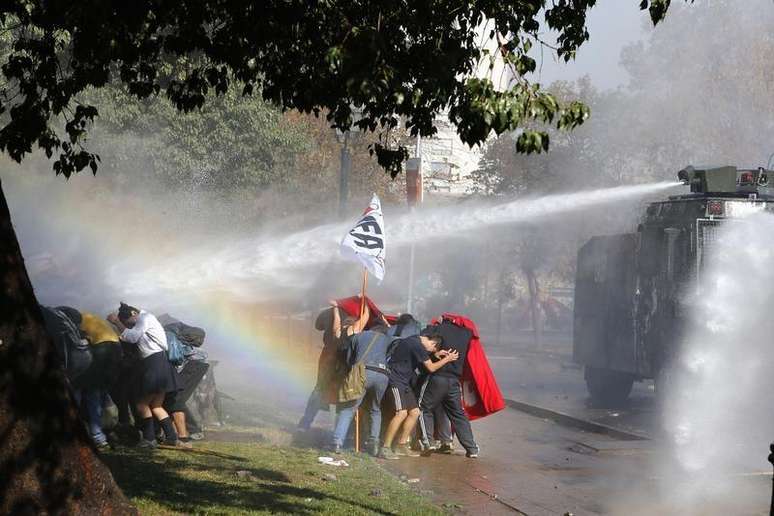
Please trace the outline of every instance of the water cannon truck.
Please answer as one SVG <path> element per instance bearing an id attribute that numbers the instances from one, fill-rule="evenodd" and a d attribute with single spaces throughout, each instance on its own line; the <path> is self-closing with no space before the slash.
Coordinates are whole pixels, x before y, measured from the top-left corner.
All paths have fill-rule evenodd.
<path id="1" fill-rule="evenodd" d="M 593 402 L 598 406 L 619 406 L 627 400 L 635 381 L 655 379 L 657 392 L 666 381 L 671 362 L 678 352 L 687 321 L 686 295 L 692 286 L 699 284 L 706 257 L 716 241 L 718 226 L 748 214 L 760 211 L 774 211 L 774 189 L 768 183 L 774 172 L 766 169 L 738 169 L 732 166 L 708 167 L 688 167 L 678 173 L 679 180 L 690 187 L 690 192 L 649 204 L 645 214 L 635 233 L 593 237 L 578 250 L 574 310 L 573 359 L 584 367 L 585 382 Z"/>

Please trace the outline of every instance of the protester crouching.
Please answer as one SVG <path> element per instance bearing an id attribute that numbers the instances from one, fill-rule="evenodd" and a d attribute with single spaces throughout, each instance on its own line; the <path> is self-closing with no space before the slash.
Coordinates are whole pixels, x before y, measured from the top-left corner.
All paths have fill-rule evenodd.
<path id="1" fill-rule="evenodd" d="M 57 357 L 70 384 L 74 391 L 78 391 L 77 382 L 80 376 L 84 374 L 91 364 L 92 358 L 87 338 L 82 337 L 78 327 L 80 323 L 80 314 L 76 311 L 70 314 L 75 320 L 59 309 L 40 305 L 46 331 L 52 339 Z"/>
<path id="2" fill-rule="evenodd" d="M 436 326 L 428 326 L 418 335 L 397 340 L 392 351 L 389 364 L 389 393 L 396 412 L 386 430 L 383 444 L 379 456 L 386 459 L 396 459 L 400 456 L 419 456 L 410 449 L 408 443 L 420 414 L 419 406 L 411 385 L 416 375 L 415 370 L 421 367 L 432 373 L 445 365 L 458 359 L 459 355 L 457 351 L 441 350 L 443 339 Z M 393 441 L 397 435 L 398 440 L 393 449 Z M 439 360 L 431 361 L 431 355 Z"/>
<path id="3" fill-rule="evenodd" d="M 69 307 L 58 307 L 65 313 L 73 319 L 79 319 L 79 328 L 83 336 L 87 339 L 92 357 L 91 363 L 87 370 L 78 378 L 77 385 L 81 389 L 83 403 L 90 434 L 95 444 L 99 448 L 108 446 L 108 439 L 102 428 L 102 421 L 103 411 L 109 400 L 109 392 L 117 378 L 121 366 L 122 352 L 117 333 L 108 321 L 90 312 L 81 312 Z"/>
<path id="4" fill-rule="evenodd" d="M 167 393 L 164 400 L 163 407 L 171 415 L 179 440 L 184 443 L 188 443 L 192 440 L 189 431 L 186 404 L 209 369 L 206 352 L 200 349 L 204 341 L 205 333 L 203 329 L 191 326 L 181 322 L 177 321 L 164 325 L 168 343 L 170 360 L 177 368 L 180 390 Z"/>
<path id="5" fill-rule="evenodd" d="M 190 444 L 179 441 L 174 425 L 163 405 L 166 393 L 178 391 L 177 373 L 167 357 L 168 345 L 164 329 L 155 316 L 150 313 L 121 302 L 118 312 L 108 316 L 108 320 L 117 326 L 121 332 L 120 336 L 121 340 L 135 345 L 141 357 L 135 393 L 137 414 L 140 420 L 140 429 L 143 437 L 138 446 L 145 448 L 155 448 L 156 442 L 153 418 L 157 418 L 165 436 L 165 445 L 190 447 Z"/>

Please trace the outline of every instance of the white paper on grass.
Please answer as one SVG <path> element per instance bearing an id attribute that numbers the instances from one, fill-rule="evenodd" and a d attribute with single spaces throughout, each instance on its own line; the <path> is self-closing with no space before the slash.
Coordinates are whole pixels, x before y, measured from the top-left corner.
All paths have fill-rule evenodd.
<path id="1" fill-rule="evenodd" d="M 383 216 L 380 201 L 377 195 L 373 194 L 372 200 L 364 213 L 355 225 L 344 237 L 341 243 L 340 250 L 343 257 L 356 261 L 366 268 L 373 276 L 382 281 L 385 274 L 386 236 Z"/>

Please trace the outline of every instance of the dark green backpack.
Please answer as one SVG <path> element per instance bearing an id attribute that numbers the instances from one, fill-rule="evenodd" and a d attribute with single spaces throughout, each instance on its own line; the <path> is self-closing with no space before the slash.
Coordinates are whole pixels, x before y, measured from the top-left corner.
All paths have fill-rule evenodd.
<path id="1" fill-rule="evenodd" d="M 340 364 L 337 376 L 339 380 L 336 392 L 336 403 L 344 403 L 354 401 L 360 399 L 365 395 L 366 375 L 366 370 L 364 361 L 376 341 L 384 336 L 377 333 L 373 336 L 361 358 L 355 364 L 348 365 L 346 358 L 339 360 Z"/>

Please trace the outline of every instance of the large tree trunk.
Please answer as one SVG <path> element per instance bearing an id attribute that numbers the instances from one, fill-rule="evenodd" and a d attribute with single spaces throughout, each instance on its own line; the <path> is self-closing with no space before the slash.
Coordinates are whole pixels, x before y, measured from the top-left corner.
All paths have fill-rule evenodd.
<path id="1" fill-rule="evenodd" d="M 97 456 L 77 412 L 51 341 L 44 329 L 42 317 L 28 276 L 13 228 L 7 204 L 0 184 L 0 514 L 137 514 L 117 485 L 110 472 Z"/>

